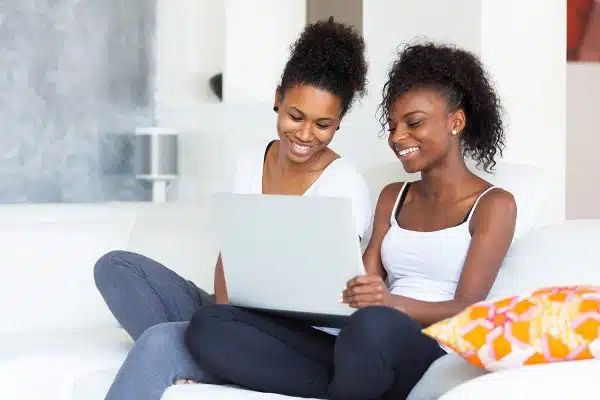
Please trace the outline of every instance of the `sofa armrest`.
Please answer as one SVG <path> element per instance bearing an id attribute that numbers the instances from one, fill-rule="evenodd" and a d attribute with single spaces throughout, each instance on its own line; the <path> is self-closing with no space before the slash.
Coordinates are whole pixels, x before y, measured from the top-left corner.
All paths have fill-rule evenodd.
<path id="1" fill-rule="evenodd" d="M 598 390 L 596 381 L 600 373 L 600 360 L 585 360 L 530 366 L 490 373 L 459 385 L 442 396 L 437 400 L 456 400 L 485 398 L 489 400 L 496 399 L 565 399 L 569 398 L 576 399 L 596 398 Z"/>

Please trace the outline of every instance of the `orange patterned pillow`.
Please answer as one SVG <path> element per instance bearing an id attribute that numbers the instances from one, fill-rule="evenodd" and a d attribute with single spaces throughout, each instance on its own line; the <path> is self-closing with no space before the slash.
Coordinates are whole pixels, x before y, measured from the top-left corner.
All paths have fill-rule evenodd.
<path id="1" fill-rule="evenodd" d="M 473 305 L 456 315 L 425 328 L 423 332 L 458 353 L 469 362 L 490 371 L 494 371 L 526 365 L 588 359 L 595 358 L 600 360 L 600 287 L 584 286 L 569 286 L 544 288 L 523 296 L 517 296 L 495 301 L 484 301 Z"/>

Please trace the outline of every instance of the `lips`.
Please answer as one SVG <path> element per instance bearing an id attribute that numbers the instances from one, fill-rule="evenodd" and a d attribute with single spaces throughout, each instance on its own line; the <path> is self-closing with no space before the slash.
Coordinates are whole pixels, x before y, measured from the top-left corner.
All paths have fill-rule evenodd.
<path id="1" fill-rule="evenodd" d="M 394 149 L 397 155 L 401 160 L 405 160 L 410 158 L 414 156 L 419 153 L 420 149 L 416 146 L 406 147 L 402 147 L 395 145 Z"/>
<path id="2" fill-rule="evenodd" d="M 311 153 L 311 151 L 317 146 L 315 145 L 302 145 L 292 141 L 293 140 L 289 140 L 291 152 L 297 155 L 301 156 L 305 156 Z"/>
<path id="3" fill-rule="evenodd" d="M 419 149 L 418 147 L 409 147 L 411 148 L 406 148 L 399 151 L 398 152 L 399 155 L 401 156 L 405 156 L 409 154 L 420 150 Z"/>

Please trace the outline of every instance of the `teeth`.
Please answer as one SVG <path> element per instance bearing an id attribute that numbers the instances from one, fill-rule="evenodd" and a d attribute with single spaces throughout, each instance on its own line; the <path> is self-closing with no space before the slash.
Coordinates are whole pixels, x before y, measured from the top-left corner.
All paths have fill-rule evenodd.
<path id="1" fill-rule="evenodd" d="M 398 154 L 402 156 L 414 152 L 418 150 L 418 147 L 413 147 L 409 148 L 399 151 Z"/>
<path id="2" fill-rule="evenodd" d="M 292 142 L 293 147 L 300 152 L 304 152 L 308 151 L 311 147 L 312 146 L 306 146 L 300 145 L 296 143 Z"/>

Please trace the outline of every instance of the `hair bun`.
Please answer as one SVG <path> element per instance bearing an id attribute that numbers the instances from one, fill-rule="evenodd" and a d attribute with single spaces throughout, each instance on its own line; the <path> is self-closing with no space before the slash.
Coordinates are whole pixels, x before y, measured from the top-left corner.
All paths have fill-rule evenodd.
<path id="1" fill-rule="evenodd" d="M 365 57 L 365 44 L 363 38 L 352 26 L 335 21 L 331 15 L 328 20 L 323 20 L 307 25 L 299 37 L 290 47 L 291 53 L 282 75 L 280 88 L 283 92 L 295 84 L 310 84 L 326 90 L 335 95 L 341 97 L 343 112 L 347 111 L 356 95 L 361 96 L 366 92 L 366 83 L 367 63 Z"/>

